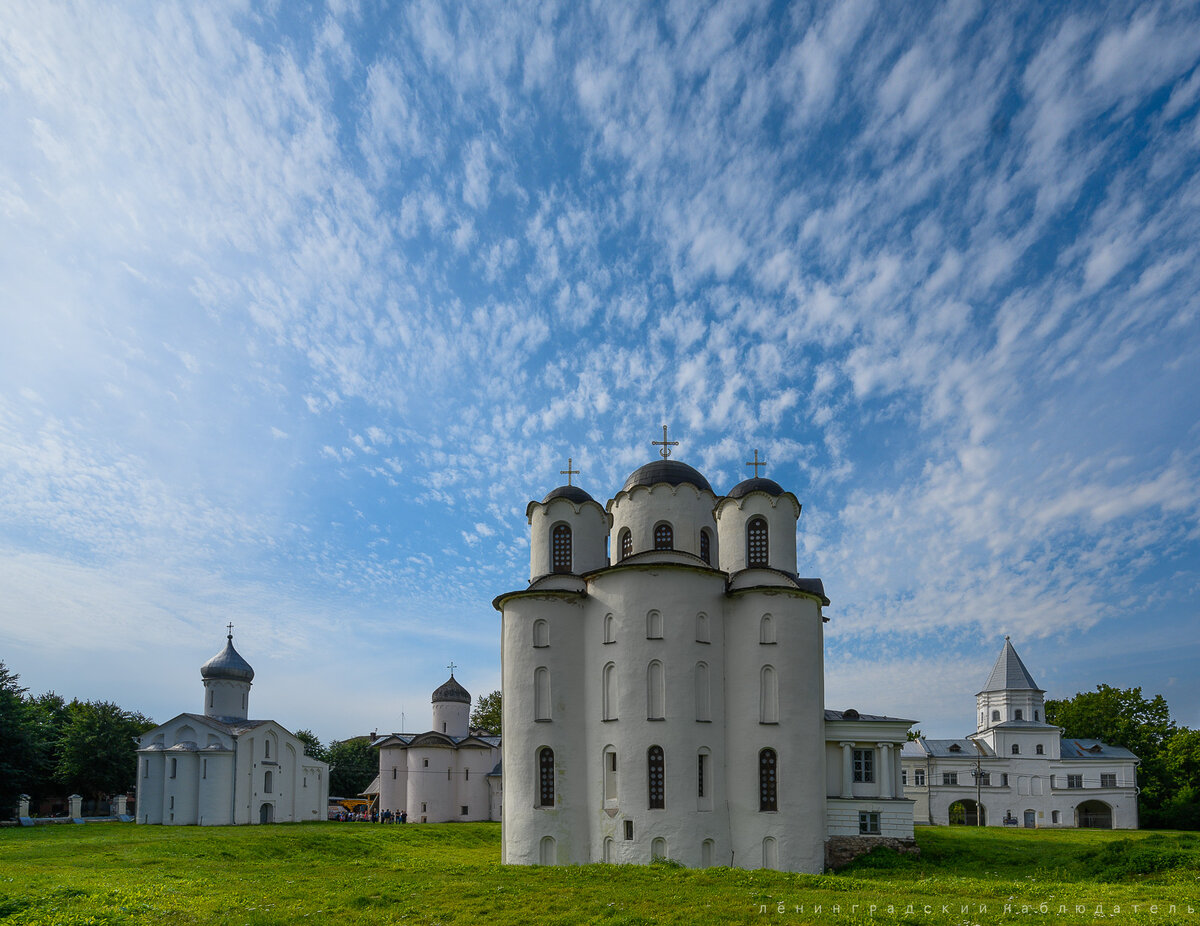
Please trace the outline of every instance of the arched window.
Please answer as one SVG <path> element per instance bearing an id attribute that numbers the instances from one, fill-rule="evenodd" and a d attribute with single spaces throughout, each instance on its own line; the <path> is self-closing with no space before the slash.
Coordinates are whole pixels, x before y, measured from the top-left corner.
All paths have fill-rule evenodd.
<path id="1" fill-rule="evenodd" d="M 997 710 L 993 710 L 991 713 L 992 722 L 1000 722 L 1000 712 Z"/>
<path id="2" fill-rule="evenodd" d="M 751 519 L 747 527 L 747 567 L 768 566 L 769 547 L 768 542 L 768 526 L 765 518 L 760 516 Z"/>
<path id="3" fill-rule="evenodd" d="M 702 529 L 700 533 L 699 552 L 700 557 L 704 563 L 711 565 L 711 538 L 708 529 Z"/>
<path id="4" fill-rule="evenodd" d="M 664 860 L 668 858 L 667 849 L 667 843 L 665 838 L 661 837 L 656 837 L 652 840 L 651 847 L 651 852 L 652 860 Z"/>
<path id="5" fill-rule="evenodd" d="M 1044 755 L 1044 746 L 1041 744 L 1037 744 L 1035 747 L 1035 753 L 1038 755 Z"/>
<path id="6" fill-rule="evenodd" d="M 713 867 L 714 845 L 714 840 L 710 838 L 704 840 L 701 847 L 701 867 Z"/>
<path id="7" fill-rule="evenodd" d="M 775 751 L 770 748 L 763 748 L 759 754 L 760 812 L 777 811 L 777 757 Z"/>
<path id="8" fill-rule="evenodd" d="M 572 569 L 572 535 L 570 526 L 564 523 L 559 523 L 552 530 L 552 571 L 556 573 L 570 573 Z"/>
<path id="9" fill-rule="evenodd" d="M 554 807 L 555 800 L 554 752 L 550 747 L 544 747 L 540 750 L 538 758 L 539 778 L 539 807 Z"/>
<path id="10" fill-rule="evenodd" d="M 1039 711 L 1035 709 L 1034 712 L 1034 719 L 1035 721 L 1039 721 L 1040 717 L 1039 716 Z"/>
<path id="11" fill-rule="evenodd" d="M 647 671 L 647 704 L 648 708 L 647 717 L 652 720 L 661 720 L 665 718 L 665 682 L 663 665 L 659 660 L 650 661 Z"/>
<path id="12" fill-rule="evenodd" d="M 606 803 L 615 803 L 617 798 L 617 754 L 614 747 L 609 746 L 604 749 L 603 761 L 604 799 Z"/>
<path id="13" fill-rule="evenodd" d="M 619 537 L 620 557 L 624 559 L 633 553 L 632 536 L 629 528 L 625 528 L 620 531 Z"/>
<path id="14" fill-rule="evenodd" d="M 710 642 L 709 620 L 707 616 L 704 612 L 699 612 L 696 617 L 696 630 L 695 637 L 697 642 L 706 643 Z"/>
<path id="15" fill-rule="evenodd" d="M 534 680 L 535 720 L 551 720 L 551 704 L 550 675 L 547 667 L 536 667 Z"/>
<path id="16" fill-rule="evenodd" d="M 775 626 L 772 615 L 768 613 L 763 615 L 760 621 L 760 644 L 776 644 L 776 639 Z"/>
<path id="17" fill-rule="evenodd" d="M 1023 711 L 1020 709 L 1016 709 L 1014 719 L 1018 721 L 1023 720 Z"/>
<path id="18" fill-rule="evenodd" d="M 763 853 L 762 868 L 774 870 L 778 868 L 778 860 L 777 841 L 773 836 L 768 836 L 763 839 L 762 848 Z"/>
<path id="19" fill-rule="evenodd" d="M 618 706 L 618 694 L 615 664 L 609 663 L 603 668 L 603 720 L 616 720 L 618 716 L 617 710 Z"/>
<path id="20" fill-rule="evenodd" d="M 710 705 L 709 666 L 703 662 L 696 663 L 694 678 L 695 702 L 695 720 L 707 722 L 711 720 Z"/>
<path id="21" fill-rule="evenodd" d="M 548 622 L 542 618 L 534 622 L 533 629 L 533 643 L 534 647 L 545 647 L 549 646 L 549 639 Z"/>
<path id="22" fill-rule="evenodd" d="M 657 610 L 650 610 L 647 615 L 647 639 L 661 639 L 663 636 L 663 623 L 661 613 Z"/>
<path id="23" fill-rule="evenodd" d="M 647 753 L 648 771 L 648 796 L 650 809 L 665 809 L 665 761 L 662 746 L 654 745 L 649 748 Z"/>
<path id="24" fill-rule="evenodd" d="M 264 793 L 268 794 L 272 793 L 273 787 L 273 772 L 269 770 L 264 773 L 264 780 L 263 789 Z"/>
<path id="25" fill-rule="evenodd" d="M 664 522 L 657 525 L 654 530 L 654 550 L 673 550 L 673 529 L 670 523 Z"/>
<path id="26" fill-rule="evenodd" d="M 602 861 L 607 864 L 611 864 L 613 861 L 613 850 L 614 840 L 610 837 L 605 837 L 603 844 L 603 852 Z"/>
<path id="27" fill-rule="evenodd" d="M 1014 755 L 1020 755 L 1020 748 L 1019 744 L 1013 743 L 1011 749 L 1011 753 Z"/>
<path id="28" fill-rule="evenodd" d="M 539 864 L 548 866 L 557 864 L 557 852 L 555 839 L 551 836 L 545 836 L 540 840 L 539 853 Z"/>
<path id="29" fill-rule="evenodd" d="M 615 622 L 613 613 L 607 613 L 604 618 L 604 643 L 615 643 Z"/>
<path id="30" fill-rule="evenodd" d="M 778 723 L 778 693 L 776 673 L 773 667 L 768 665 L 763 667 L 760 674 L 760 723 Z"/>
<path id="31" fill-rule="evenodd" d="M 271 745 L 269 737 L 268 739 L 264 740 L 265 750 L 265 758 L 270 760 L 271 754 Z"/>

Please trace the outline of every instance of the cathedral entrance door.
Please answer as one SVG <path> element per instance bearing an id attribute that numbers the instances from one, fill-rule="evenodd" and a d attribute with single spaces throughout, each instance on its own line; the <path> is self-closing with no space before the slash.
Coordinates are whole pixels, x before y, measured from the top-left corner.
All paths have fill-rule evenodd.
<path id="1" fill-rule="evenodd" d="M 260 824 L 267 824 L 273 822 L 273 805 L 269 803 L 263 803 L 260 808 Z"/>
<path id="2" fill-rule="evenodd" d="M 1031 809 L 1024 810 L 1024 828 L 1036 828 L 1036 812 Z"/>

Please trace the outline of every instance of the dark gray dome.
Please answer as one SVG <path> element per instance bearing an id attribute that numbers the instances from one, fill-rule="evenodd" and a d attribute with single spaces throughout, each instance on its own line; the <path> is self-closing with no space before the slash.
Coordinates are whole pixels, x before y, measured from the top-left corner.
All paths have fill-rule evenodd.
<path id="1" fill-rule="evenodd" d="M 457 702 L 471 704 L 471 697 L 468 691 L 451 676 L 447 681 L 434 691 L 432 698 L 432 703 L 445 702 Z"/>
<path id="2" fill-rule="evenodd" d="M 755 491 L 761 491 L 773 496 L 782 496 L 786 492 L 779 484 L 772 480 L 764 477 L 754 477 L 743 481 L 734 486 L 728 493 L 728 497 L 736 499 Z"/>
<path id="3" fill-rule="evenodd" d="M 651 486 L 662 483 L 674 486 L 690 484 L 701 490 L 713 493 L 712 489 L 706 478 L 694 468 L 684 463 L 671 460 L 659 460 L 641 466 L 627 478 L 622 491 L 627 491 L 636 486 Z"/>
<path id="4" fill-rule="evenodd" d="M 203 679 L 220 679 L 250 682 L 254 677 L 254 670 L 235 649 L 232 643 L 232 635 L 227 636 L 227 644 L 223 650 L 204 664 L 201 668 L 201 674 Z"/>
<path id="5" fill-rule="evenodd" d="M 594 499 L 586 491 L 579 487 L 571 485 L 557 487 L 546 495 L 541 504 L 545 504 L 556 498 L 564 498 L 575 503 L 594 502 Z"/>

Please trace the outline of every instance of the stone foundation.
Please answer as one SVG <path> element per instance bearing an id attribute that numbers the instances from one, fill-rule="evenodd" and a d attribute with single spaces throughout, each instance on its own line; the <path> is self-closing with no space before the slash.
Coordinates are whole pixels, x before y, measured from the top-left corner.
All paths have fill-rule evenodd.
<path id="1" fill-rule="evenodd" d="M 878 836 L 830 836 L 825 843 L 825 870 L 835 870 L 844 866 L 859 856 L 865 854 L 878 847 L 888 848 L 902 854 L 919 855 L 920 851 L 914 839 L 906 839 Z"/>

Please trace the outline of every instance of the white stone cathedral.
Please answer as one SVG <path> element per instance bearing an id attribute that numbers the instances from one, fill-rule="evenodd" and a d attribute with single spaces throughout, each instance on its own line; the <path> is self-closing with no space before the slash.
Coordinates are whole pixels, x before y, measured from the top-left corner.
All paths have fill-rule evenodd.
<path id="1" fill-rule="evenodd" d="M 670 458 L 664 430 L 663 459 L 639 467 L 604 507 L 570 480 L 526 508 L 531 531 L 531 580 L 527 588 L 500 595 L 494 602 L 502 617 L 503 763 L 506 795 L 503 811 L 503 861 L 510 864 L 643 863 L 665 857 L 693 867 L 717 865 L 819 873 L 847 844 L 912 843 L 913 807 L 900 786 L 900 750 L 912 721 L 824 707 L 822 607 L 828 605 L 821 580 L 797 575 L 797 523 L 802 508 L 794 494 L 757 474 L 719 496 L 699 471 Z"/>
<path id="2" fill-rule="evenodd" d="M 204 714 L 183 713 L 141 735 L 139 743 L 136 822 L 146 824 L 189 825 L 220 825 L 322 820 L 326 817 L 329 789 L 328 764 L 305 755 L 303 742 L 275 721 L 248 719 L 248 700 L 255 671 L 233 647 L 231 627 L 225 648 L 200 668 L 204 689 Z"/>

